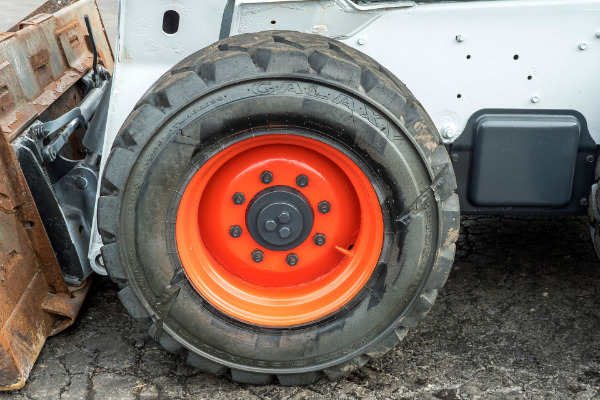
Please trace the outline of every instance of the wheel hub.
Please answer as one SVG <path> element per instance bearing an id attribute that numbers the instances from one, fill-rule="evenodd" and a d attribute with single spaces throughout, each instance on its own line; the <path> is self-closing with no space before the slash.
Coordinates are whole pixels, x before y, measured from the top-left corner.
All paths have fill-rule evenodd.
<path id="1" fill-rule="evenodd" d="M 214 306 L 236 318 L 263 326 L 287 326 L 310 322 L 336 311 L 363 289 L 377 264 L 383 240 L 383 221 L 379 200 L 369 179 L 358 165 L 339 150 L 321 141 L 295 134 L 288 126 L 284 135 L 270 133 L 235 142 L 221 150 L 196 171 L 184 190 L 177 214 L 176 233 L 178 252 L 187 276 L 202 296 Z"/>
<path id="2" fill-rule="evenodd" d="M 313 225 L 313 212 L 306 197 L 296 190 L 288 186 L 277 186 L 261 190 L 249 204 L 246 217 L 246 224 L 251 235 L 256 242 L 268 249 L 278 251 L 284 251 L 294 248 L 303 243 L 310 233 Z"/>

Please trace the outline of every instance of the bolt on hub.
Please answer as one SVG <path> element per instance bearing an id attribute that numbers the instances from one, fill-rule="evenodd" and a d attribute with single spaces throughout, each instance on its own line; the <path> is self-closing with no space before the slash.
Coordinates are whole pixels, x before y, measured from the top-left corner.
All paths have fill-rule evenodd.
<path id="1" fill-rule="evenodd" d="M 320 201 L 318 205 L 318 210 L 323 214 L 325 214 L 329 212 L 330 210 L 330 203 L 326 201 Z"/>
<path id="2" fill-rule="evenodd" d="M 244 194 L 240 192 L 236 192 L 233 196 L 233 200 L 234 204 L 239 205 L 243 204 L 245 202 L 245 198 Z"/>
<path id="3" fill-rule="evenodd" d="M 241 236 L 242 230 L 242 228 L 238 225 L 232 225 L 230 228 L 229 232 L 230 234 L 233 238 L 237 238 Z"/>
<path id="4" fill-rule="evenodd" d="M 255 249 L 252 253 L 252 260 L 257 263 L 258 263 L 262 262 L 264 258 L 264 254 L 261 250 Z"/>
<path id="5" fill-rule="evenodd" d="M 321 233 L 316 233 L 313 238 L 314 242 L 317 246 L 323 246 L 326 242 L 326 237 L 325 235 Z"/>
<path id="6" fill-rule="evenodd" d="M 273 176 L 272 172 L 268 171 L 264 171 L 263 173 L 262 171 L 260 178 L 262 183 L 263 182 L 265 184 L 270 184 L 273 180 Z"/>
<path id="7" fill-rule="evenodd" d="M 296 181 L 297 186 L 301 187 L 303 188 L 307 186 L 309 182 L 309 180 L 307 176 L 303 174 L 297 176 Z"/>
<path id="8" fill-rule="evenodd" d="M 287 255 L 286 260 L 287 264 L 291 266 L 296 266 L 299 260 L 298 257 L 295 253 L 291 253 Z"/>

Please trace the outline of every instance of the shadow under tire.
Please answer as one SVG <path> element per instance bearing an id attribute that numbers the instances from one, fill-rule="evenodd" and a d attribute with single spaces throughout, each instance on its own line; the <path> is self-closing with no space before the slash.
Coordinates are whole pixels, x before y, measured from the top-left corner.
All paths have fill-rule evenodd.
<path id="1" fill-rule="evenodd" d="M 226 38 L 184 59 L 157 81 L 141 99 L 120 130 L 106 164 L 98 207 L 98 225 L 104 244 L 102 252 L 109 276 L 122 286 L 119 297 L 134 319 L 149 321 L 149 334 L 169 351 L 184 354 L 190 364 L 206 372 L 229 376 L 235 381 L 260 385 L 278 381 L 284 385 L 310 384 L 325 375 L 332 379 L 348 374 L 392 349 L 428 312 L 451 270 L 460 221 L 455 179 L 449 157 L 431 121 L 407 87 L 370 57 L 331 39 L 293 32 L 271 31 Z M 326 212 L 320 208 L 324 200 L 330 205 Z M 298 223 L 290 226 L 283 213 Z"/>

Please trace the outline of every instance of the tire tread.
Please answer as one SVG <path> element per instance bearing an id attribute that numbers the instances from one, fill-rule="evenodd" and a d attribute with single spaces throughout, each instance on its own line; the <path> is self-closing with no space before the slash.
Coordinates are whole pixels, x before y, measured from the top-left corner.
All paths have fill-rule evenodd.
<path id="1" fill-rule="evenodd" d="M 372 59 L 356 50 L 326 38 L 284 31 L 241 35 L 223 40 L 197 53 L 190 55 L 159 80 L 140 101 L 117 138 L 107 162 L 98 210 L 100 231 L 105 244 L 103 252 L 111 278 L 122 283 L 126 277 L 114 246 L 117 239 L 116 223 L 121 193 L 134 160 L 134 151 L 144 146 L 149 139 L 150 125 L 156 125 L 204 91 L 216 85 L 245 77 L 259 76 L 264 73 L 291 74 L 312 74 L 355 90 L 361 90 L 374 101 L 386 108 L 404 125 L 429 163 L 435 178 L 432 186 L 441 210 L 440 244 L 432 270 L 424 285 L 424 290 L 389 334 L 370 346 L 365 352 L 345 362 L 323 370 L 308 373 L 279 375 L 263 374 L 229 368 L 188 351 L 187 362 L 202 371 L 219 375 L 230 374 L 233 380 L 240 383 L 267 384 L 277 380 L 283 385 L 300 385 L 314 382 L 324 375 L 335 379 L 360 369 L 371 359 L 383 356 L 405 337 L 408 328 L 414 327 L 430 310 L 439 290 L 445 283 L 453 262 L 460 220 L 460 213 L 455 181 L 448 155 L 434 125 L 413 95 L 400 80 Z M 119 297 L 131 315 L 136 319 L 149 320 L 149 316 L 128 285 L 119 292 Z M 180 351 L 172 342 L 159 336 L 157 340 L 167 347 Z"/>

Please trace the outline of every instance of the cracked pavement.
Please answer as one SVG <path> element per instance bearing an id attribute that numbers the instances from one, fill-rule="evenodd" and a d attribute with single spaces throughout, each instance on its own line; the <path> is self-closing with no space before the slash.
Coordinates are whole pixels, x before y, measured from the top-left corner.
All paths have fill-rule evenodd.
<path id="1" fill-rule="evenodd" d="M 227 378 L 203 374 L 186 365 L 184 360 L 163 350 L 146 335 L 147 326 L 131 319 L 118 301 L 116 286 L 104 278 L 97 278 L 76 324 L 64 332 L 48 340 L 24 390 L 0 393 L 0 399 L 190 399 L 215 398 L 274 399 L 364 398 L 425 399 L 584 399 L 600 397 L 600 266 L 593 251 L 585 217 L 473 217 L 463 217 L 455 265 L 432 310 L 418 327 L 411 330 L 400 345 L 381 359 L 371 361 L 359 371 L 337 381 L 323 380 L 307 387 L 255 386 L 234 383 Z"/>

